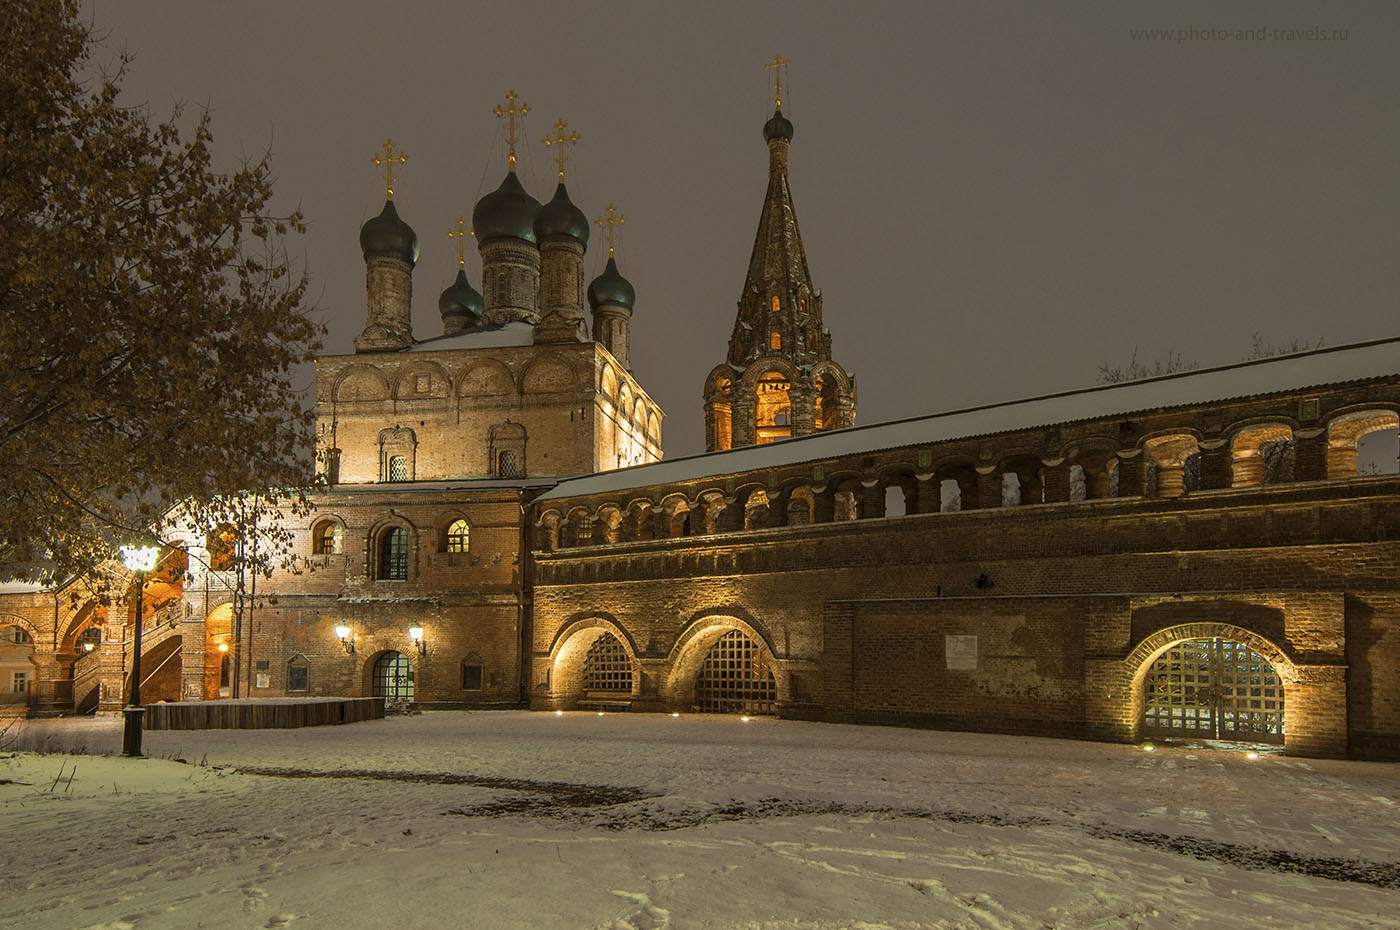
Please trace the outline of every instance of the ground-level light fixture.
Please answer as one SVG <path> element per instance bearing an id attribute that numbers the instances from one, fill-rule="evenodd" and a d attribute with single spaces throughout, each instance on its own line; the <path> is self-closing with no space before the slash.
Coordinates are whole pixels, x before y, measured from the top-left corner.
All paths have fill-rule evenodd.
<path id="1" fill-rule="evenodd" d="M 353 632 L 349 626 L 343 625 L 337 625 L 334 631 L 344 649 L 347 654 L 355 654 Z"/>
<path id="2" fill-rule="evenodd" d="M 408 628 L 408 635 L 410 639 L 415 645 L 420 655 L 426 655 L 426 643 L 424 639 L 424 628 L 420 625 L 416 624 Z"/>
<path id="3" fill-rule="evenodd" d="M 124 722 L 122 755 L 126 757 L 142 757 L 142 726 L 145 710 L 140 701 L 142 634 L 143 619 L 142 615 L 145 575 L 156 567 L 160 551 L 159 547 L 121 546 L 120 551 L 125 567 L 137 576 L 137 593 L 131 678 L 130 699 L 127 706 L 123 708 Z"/>

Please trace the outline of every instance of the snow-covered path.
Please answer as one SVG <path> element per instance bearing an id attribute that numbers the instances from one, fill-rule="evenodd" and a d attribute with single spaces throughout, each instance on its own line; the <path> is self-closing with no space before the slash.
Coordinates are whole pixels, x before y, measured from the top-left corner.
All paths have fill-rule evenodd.
<path id="1" fill-rule="evenodd" d="M 725 717 L 443 712 L 313 730 L 148 732 L 146 761 L 89 755 L 0 753 L 0 832 L 7 853 L 0 893 L 0 927 L 49 928 L 447 928 L 764 928 L 768 930 L 935 927 L 1005 930 L 1198 927 L 1400 928 L 1400 766 L 1166 747 L 1150 752 L 1132 746 Z M 117 752 L 120 720 L 30 721 L 18 737 L 23 746 Z"/>

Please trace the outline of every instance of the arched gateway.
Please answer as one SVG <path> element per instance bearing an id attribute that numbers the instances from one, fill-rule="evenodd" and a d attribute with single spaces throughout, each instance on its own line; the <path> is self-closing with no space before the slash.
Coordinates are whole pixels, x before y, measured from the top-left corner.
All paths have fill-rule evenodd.
<path id="1" fill-rule="evenodd" d="M 700 712 L 723 713 L 776 714 L 777 691 L 772 666 L 764 657 L 758 645 L 738 630 L 731 630 L 715 641 L 706 654 L 696 683 L 696 704 Z"/>
<path id="2" fill-rule="evenodd" d="M 1172 645 L 1150 662 L 1143 683 L 1142 735 L 1153 737 L 1191 737 L 1249 742 L 1284 743 L 1284 690 L 1282 678 L 1265 658 L 1243 643 L 1221 637 L 1189 639 Z"/>

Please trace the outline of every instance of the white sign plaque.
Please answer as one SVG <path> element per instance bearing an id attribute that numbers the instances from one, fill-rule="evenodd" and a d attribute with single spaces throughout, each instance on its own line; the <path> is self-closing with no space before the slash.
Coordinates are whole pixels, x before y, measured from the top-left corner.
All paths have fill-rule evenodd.
<path id="1" fill-rule="evenodd" d="M 945 635 L 945 648 L 946 668 L 950 670 L 976 670 L 978 650 L 976 635 Z"/>

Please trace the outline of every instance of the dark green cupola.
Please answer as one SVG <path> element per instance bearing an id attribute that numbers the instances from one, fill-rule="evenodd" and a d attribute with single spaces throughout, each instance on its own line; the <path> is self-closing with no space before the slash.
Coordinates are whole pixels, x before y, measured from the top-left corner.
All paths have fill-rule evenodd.
<path id="1" fill-rule="evenodd" d="M 443 321 L 445 335 L 451 335 L 480 324 L 484 314 L 484 304 L 482 296 L 469 283 L 464 269 L 459 269 L 456 279 L 440 296 L 438 304 Z"/>
<path id="2" fill-rule="evenodd" d="M 380 214 L 364 223 L 358 235 L 364 258 L 379 257 L 396 258 L 407 262 L 411 265 L 416 264 L 419 252 L 419 239 L 415 231 L 399 217 L 392 199 L 387 199 Z"/>
<path id="3" fill-rule="evenodd" d="M 525 191 L 515 172 L 511 170 L 496 190 L 484 196 L 475 206 L 472 216 L 472 223 L 478 242 L 485 243 L 494 239 L 513 238 L 532 244 L 537 242 L 534 227 L 536 217 L 541 208 L 539 203 Z"/>
<path id="4" fill-rule="evenodd" d="M 794 132 L 793 124 L 783 115 L 780 107 L 775 110 L 774 115 L 764 124 L 763 133 L 765 141 L 770 142 L 779 139 L 789 142 L 792 140 Z"/>
<path id="5" fill-rule="evenodd" d="M 570 201 L 564 182 L 560 181 L 552 199 L 540 208 L 534 219 L 533 228 L 536 241 L 543 243 L 546 239 L 565 237 L 573 239 L 586 247 L 590 233 L 588 220 L 581 210 Z"/>
<path id="6" fill-rule="evenodd" d="M 620 274 L 614 257 L 610 256 L 603 272 L 590 283 L 587 293 L 590 306 L 595 310 L 604 305 L 611 305 L 625 308 L 630 311 L 635 303 L 635 290 L 629 281 Z"/>

